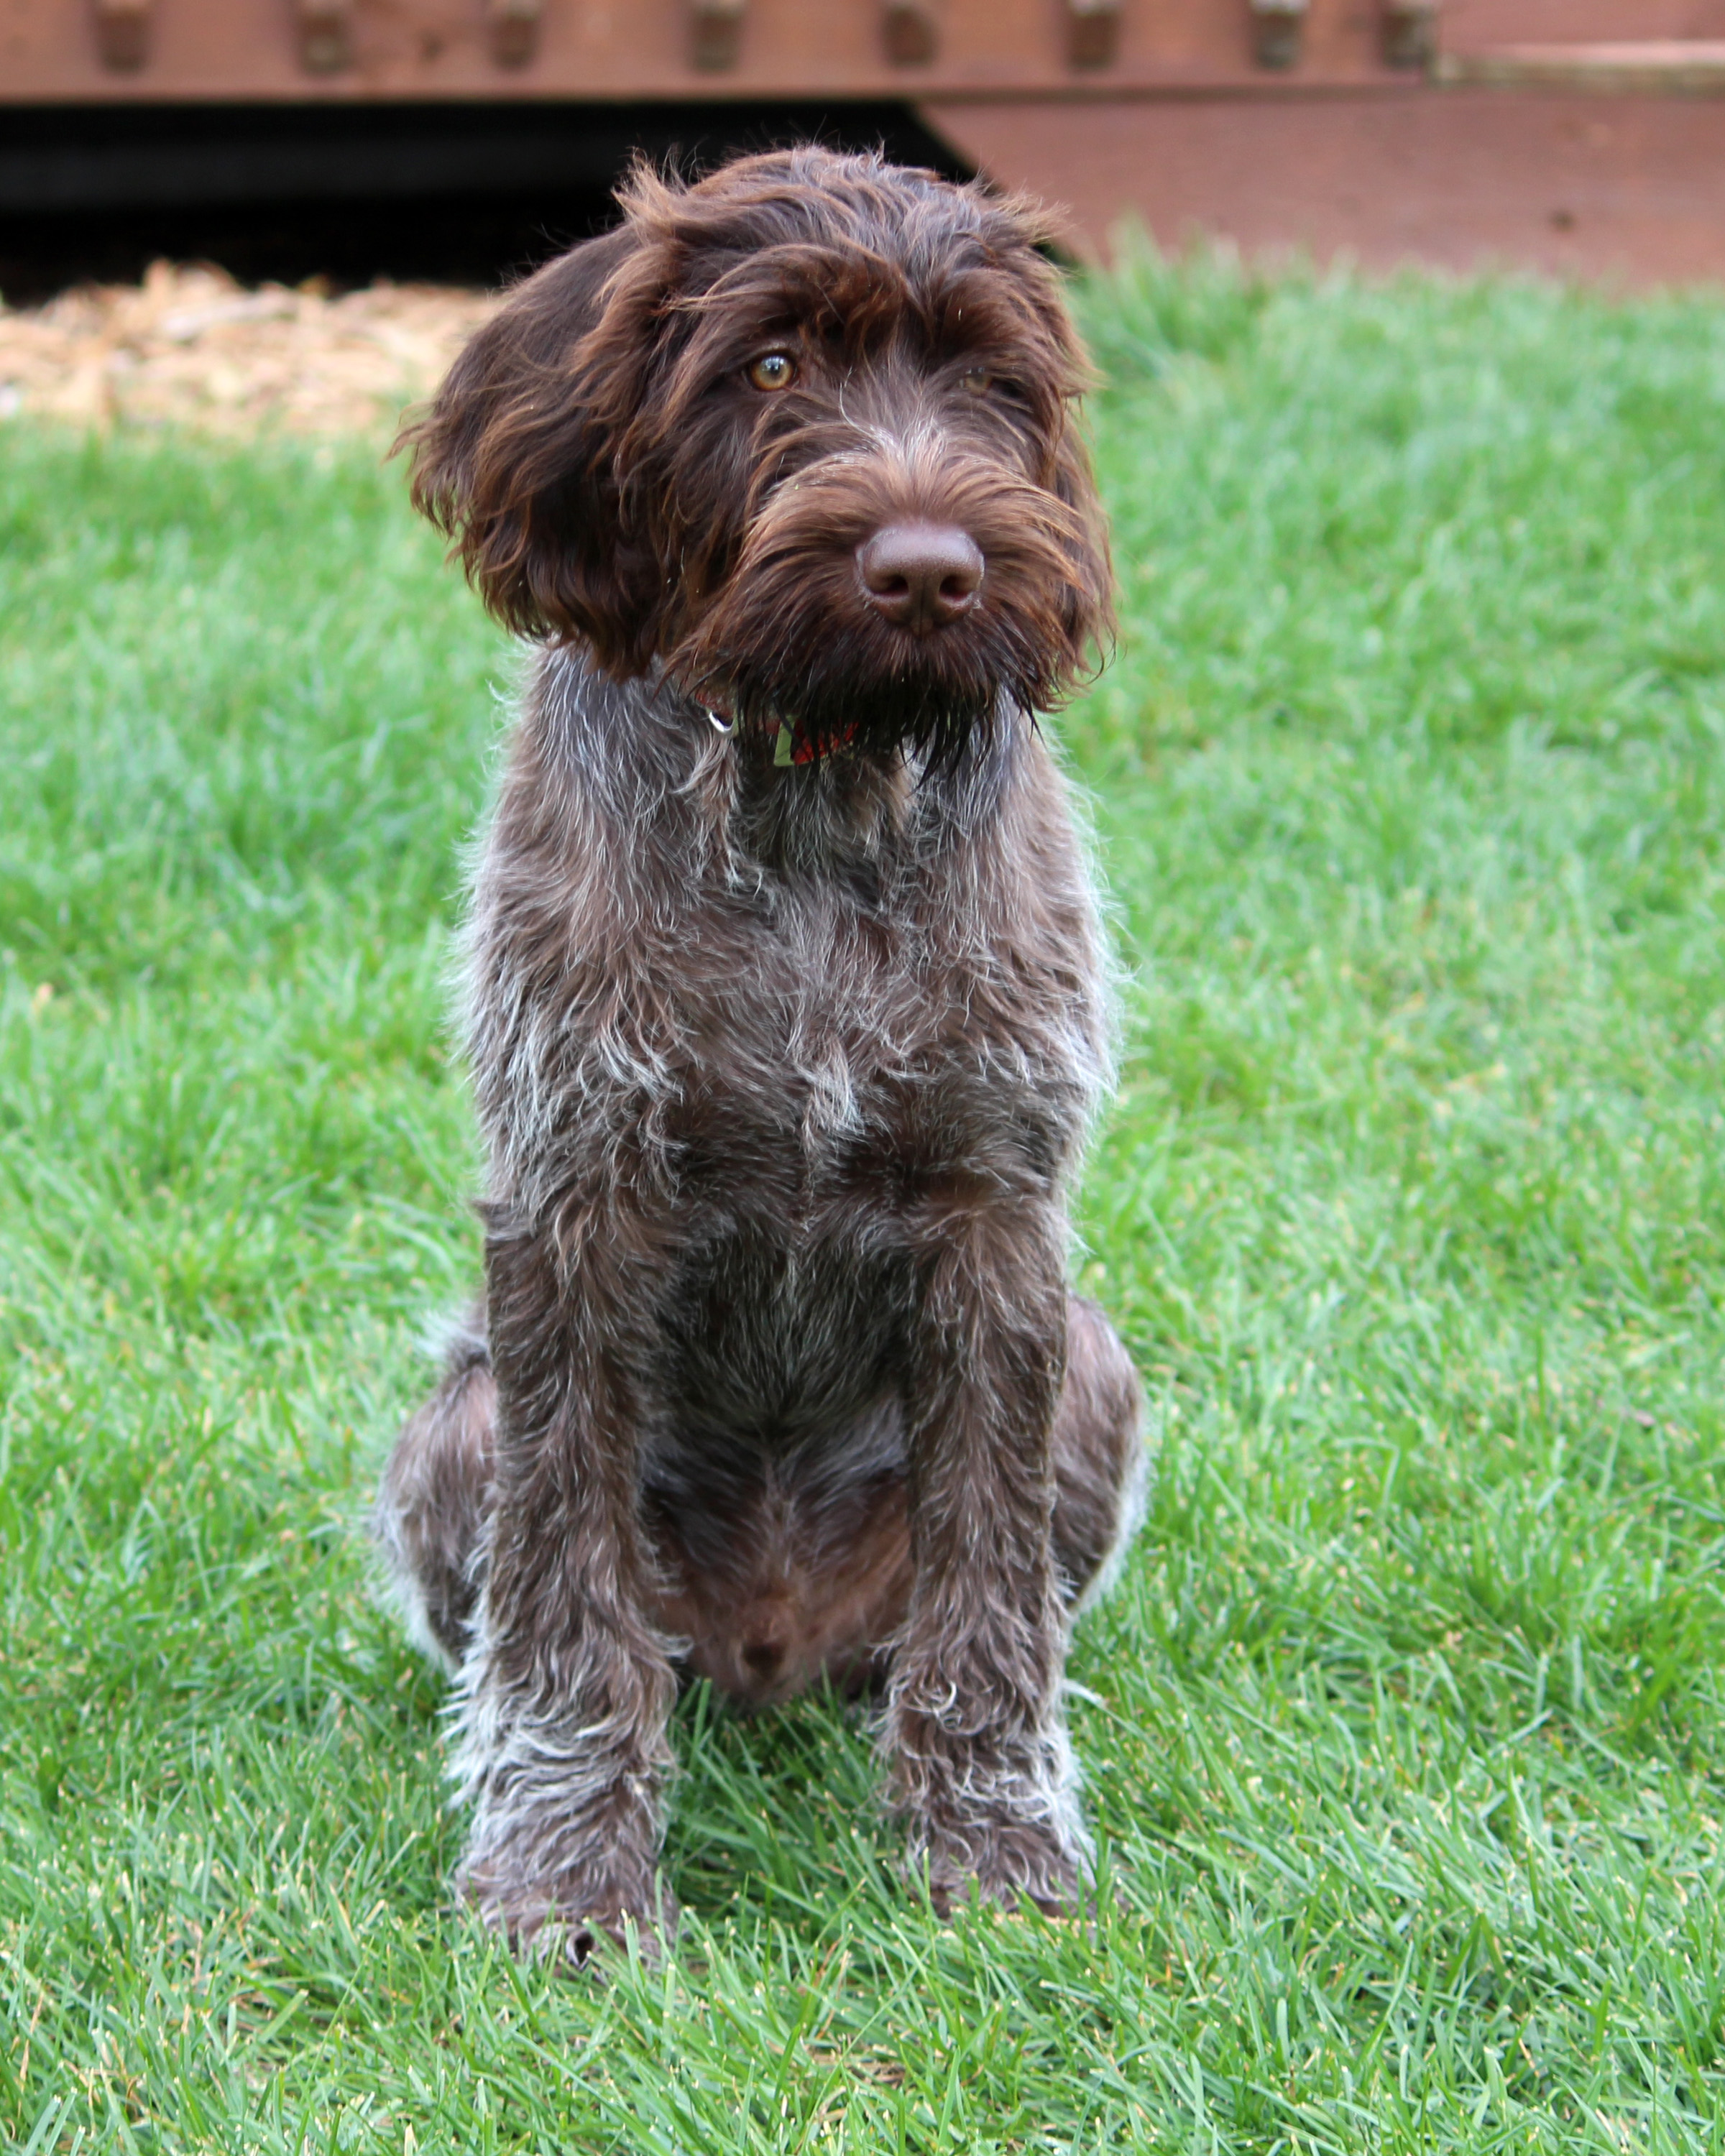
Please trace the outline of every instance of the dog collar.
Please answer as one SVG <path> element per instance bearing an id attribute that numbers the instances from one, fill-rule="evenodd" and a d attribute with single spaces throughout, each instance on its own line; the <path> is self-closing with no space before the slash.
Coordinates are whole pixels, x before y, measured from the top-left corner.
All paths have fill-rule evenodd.
<path id="1" fill-rule="evenodd" d="M 816 760 L 819 752 L 814 741 L 794 721 L 779 718 L 777 727 L 772 761 L 775 767 L 784 768 L 803 766 Z M 727 737 L 736 731 L 736 716 L 711 703 L 700 706 L 716 731 Z M 830 753 L 848 753 L 855 740 L 855 727 L 849 726 L 830 742 Z"/>

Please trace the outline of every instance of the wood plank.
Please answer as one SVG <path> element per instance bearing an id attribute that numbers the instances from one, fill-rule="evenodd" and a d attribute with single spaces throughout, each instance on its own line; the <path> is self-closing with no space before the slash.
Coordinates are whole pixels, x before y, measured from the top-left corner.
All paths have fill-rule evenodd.
<path id="1" fill-rule="evenodd" d="M 1412 85 L 1399 96 L 1129 100 L 1077 105 L 930 100 L 919 109 L 936 130 L 999 181 L 1065 205 L 1080 251 L 1101 255 L 1122 219 L 1133 218 L 1169 249 L 1208 236 L 1257 255 L 1353 259 L 1378 270 L 1414 261 L 1465 271 L 1504 264 L 1635 288 L 1725 280 L 1725 115 L 1707 100 L 1461 87 L 1440 93 Z"/>
<path id="2" fill-rule="evenodd" d="M 1510 44 L 1470 51 L 1446 51 L 1439 57 L 1436 72 L 1440 81 L 1517 89 L 1563 89 L 1606 93 L 1715 94 L 1725 90 L 1725 39 L 1674 39 Z"/>
<path id="3" fill-rule="evenodd" d="M 1253 15 L 1242 0 L 549 0 L 518 9 L 480 0 L 179 0 L 156 8 L 146 58 L 124 73 L 102 63 L 94 31 L 93 0 L 0 0 L 0 110 L 9 103 L 157 100 L 542 99 L 611 100 L 837 97 L 873 99 L 922 94 L 1090 94 L 1101 89 L 1185 89 L 1200 95 L 1255 86 Z M 1309 0 L 1289 93 L 1317 85 L 1391 85 L 1376 0 Z M 341 18 L 343 34 L 315 43 L 311 67 L 296 18 L 309 12 Z M 929 24 L 931 35 L 898 34 L 911 18 Z M 722 20 L 723 37 L 703 35 Z"/>

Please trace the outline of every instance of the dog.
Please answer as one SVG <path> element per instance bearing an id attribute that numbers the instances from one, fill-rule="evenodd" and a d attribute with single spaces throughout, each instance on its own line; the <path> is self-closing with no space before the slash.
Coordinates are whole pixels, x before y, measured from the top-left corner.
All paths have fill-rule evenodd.
<path id="1" fill-rule="evenodd" d="M 407 429 L 413 491 L 495 617 L 536 644 L 473 892 L 466 950 L 468 1054 L 486 1152 L 484 1303 L 450 1342 L 441 1384 L 401 1433 L 382 1480 L 375 1524 L 420 1640 L 458 1668 L 459 1777 L 473 1810 L 459 1886 L 517 1948 L 586 1958 L 633 1927 L 653 1952 L 675 1917 L 657 1873 L 673 1696 L 690 1676 L 757 1707 L 817 1682 L 883 1696 L 880 1748 L 912 1875 L 944 1912 L 969 1896 L 1060 1911 L 1081 1895 L 1090 1860 L 1060 1702 L 1068 1628 L 1131 1532 L 1144 1460 L 1139 1386 L 1107 1321 L 1066 1288 L 1067 1188 L 1108 1068 L 1106 1001 L 1095 899 L 1059 771 L 1036 726 L 1106 644 L 1111 591 L 1106 535 L 1076 417 L 1086 366 L 1034 208 L 883 161 L 807 146 L 743 158 L 688 185 L 640 168 L 621 192 L 622 223 L 531 275 L 469 343 L 426 413 Z"/>

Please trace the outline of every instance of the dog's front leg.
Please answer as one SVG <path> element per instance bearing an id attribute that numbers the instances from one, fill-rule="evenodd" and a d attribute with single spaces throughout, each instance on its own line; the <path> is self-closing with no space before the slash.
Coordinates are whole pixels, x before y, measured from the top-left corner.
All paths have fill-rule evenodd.
<path id="1" fill-rule="evenodd" d="M 945 1908 L 976 1885 L 988 1897 L 1013 1905 L 1023 1893 L 1050 1911 L 1070 1904 L 1087 1856 L 1059 1697 L 1065 1635 L 1050 1542 L 1055 1494 L 1050 1435 L 1064 1370 L 1066 1313 L 1060 1220 L 1050 1206 L 995 1203 L 943 1224 L 928 1261 L 911 1362 L 908 1405 L 915 1579 L 911 1609 L 894 1660 L 886 1733 L 894 1795 L 909 1825 L 911 1863 Z"/>
<path id="2" fill-rule="evenodd" d="M 644 1615 L 647 1561 L 637 1511 L 638 1406 L 623 1355 L 629 1300 L 618 1258 L 598 1234 L 582 1239 L 583 1255 L 565 1263 L 546 1234 L 501 1232 L 487 1239 L 487 1296 L 498 1403 L 496 1476 L 483 1596 L 464 1678 L 460 1768 L 476 1808 L 459 1882 L 485 1916 L 520 1946 L 554 1945 L 584 1961 L 599 1930 L 619 1938 L 629 1918 L 649 1945 L 670 1919 L 656 1881 L 661 1792 L 671 1763 L 665 1729 L 675 1684 L 662 1643 Z"/>

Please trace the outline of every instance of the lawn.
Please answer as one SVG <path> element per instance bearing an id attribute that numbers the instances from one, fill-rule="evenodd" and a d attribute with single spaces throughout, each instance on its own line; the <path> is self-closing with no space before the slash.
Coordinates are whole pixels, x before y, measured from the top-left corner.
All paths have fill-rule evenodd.
<path id="1" fill-rule="evenodd" d="M 942 1928 L 900 1887 L 862 1723 L 820 1701 L 750 1722 L 685 1699 L 667 1865 L 689 1913 L 676 1958 L 598 1988 L 511 1963 L 446 1897 L 461 1828 L 439 1780 L 441 1688 L 372 1599 L 362 1516 L 393 1424 L 424 1383 L 421 1332 L 475 1277 L 475 1146 L 443 1010 L 463 864 L 514 665 L 367 442 L 252 450 L 0 426 L 0 2132 L 49 2149 L 736 2152 L 1714 2150 L 1725 2133 L 1722 1060 L 1725 1060 L 1725 303 L 1608 303 L 1528 284 L 1273 280 L 1142 260 L 1082 298 L 1110 385 L 1094 411 L 1122 589 L 1117 662 L 1056 728 L 1092 802 L 1122 968 L 1122 1082 L 1084 1183 L 1080 1275 L 1118 1317 L 1145 1375 L 1162 1472 L 1136 1559 L 1074 1650 L 1072 1722 L 1111 1893 L 1093 1928 L 971 1914 Z"/>

